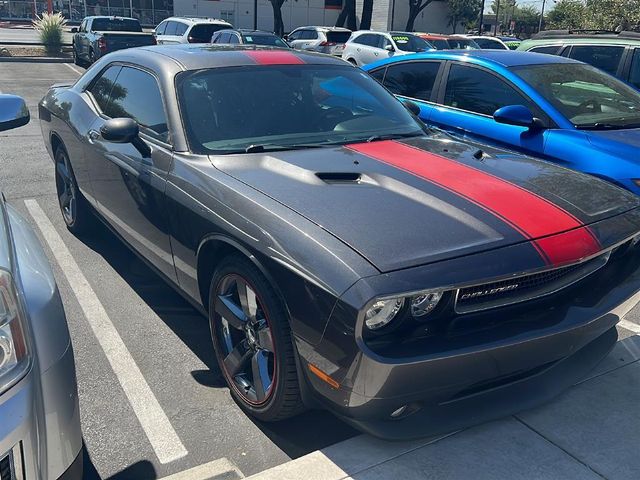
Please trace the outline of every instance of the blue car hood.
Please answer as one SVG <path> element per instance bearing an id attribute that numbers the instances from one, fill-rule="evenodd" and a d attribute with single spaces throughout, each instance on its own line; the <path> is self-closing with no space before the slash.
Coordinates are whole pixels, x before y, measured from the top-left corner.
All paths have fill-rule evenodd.
<path id="1" fill-rule="evenodd" d="M 593 131 L 589 131 L 585 132 L 589 141 L 593 146 L 609 150 L 613 149 L 616 153 L 624 155 L 628 158 L 637 158 L 640 160 L 637 149 L 640 148 L 640 128 L 632 129 L 609 130 Z"/>

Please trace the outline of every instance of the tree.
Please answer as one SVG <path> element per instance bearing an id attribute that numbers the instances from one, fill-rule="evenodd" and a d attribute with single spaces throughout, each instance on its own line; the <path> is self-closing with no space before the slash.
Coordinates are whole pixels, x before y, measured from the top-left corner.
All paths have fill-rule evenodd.
<path id="1" fill-rule="evenodd" d="M 586 0 L 585 15 L 585 19 L 584 24 L 586 28 L 617 30 L 630 30 L 640 28 L 640 0 Z"/>
<path id="2" fill-rule="evenodd" d="M 343 8 L 337 19 L 335 26 L 339 27 L 345 26 L 345 22 L 347 28 L 353 31 L 357 30 L 356 5 L 355 0 L 345 0 Z"/>
<path id="3" fill-rule="evenodd" d="M 585 4 L 580 0 L 559 0 L 555 6 L 546 16 L 545 22 L 548 28 L 553 29 L 575 29 L 583 27 L 585 20 Z"/>
<path id="4" fill-rule="evenodd" d="M 367 30 L 371 28 L 371 23 L 373 11 L 373 0 L 363 0 L 360 27 L 361 30 Z"/>
<path id="5" fill-rule="evenodd" d="M 478 16 L 481 6 L 481 0 L 449 0 L 448 25 L 452 27 L 452 32 L 456 33 L 457 26 L 461 23 L 466 27 L 470 26 L 469 24 L 475 21 Z"/>
<path id="6" fill-rule="evenodd" d="M 409 0 L 409 14 L 405 30 L 409 32 L 414 31 L 414 24 L 417 17 L 433 0 Z"/>
<path id="7" fill-rule="evenodd" d="M 274 17 L 274 33 L 279 36 L 284 36 L 284 24 L 283 22 L 281 8 L 285 0 L 270 0 L 273 9 Z"/>

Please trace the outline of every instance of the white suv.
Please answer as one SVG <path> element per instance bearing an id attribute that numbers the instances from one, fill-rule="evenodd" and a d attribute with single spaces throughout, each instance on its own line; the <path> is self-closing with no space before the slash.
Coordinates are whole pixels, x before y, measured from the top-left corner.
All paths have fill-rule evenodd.
<path id="1" fill-rule="evenodd" d="M 213 33 L 219 30 L 233 28 L 232 25 L 224 20 L 208 18 L 178 17 L 170 17 L 161 22 L 155 29 L 154 32 L 157 44 L 204 43 L 209 43 Z"/>
<path id="2" fill-rule="evenodd" d="M 398 55 L 403 55 L 411 53 L 432 50 L 433 46 L 416 35 L 406 32 L 379 32 L 365 30 L 354 32 L 349 40 L 346 44 L 342 54 L 342 58 L 357 66 L 360 66 L 393 56 Z"/>
<path id="3" fill-rule="evenodd" d="M 329 27 L 307 26 L 297 28 L 284 37 L 285 39 L 294 49 L 315 51 L 336 56 L 341 56 L 345 44 L 348 40 L 351 34 L 351 30 L 340 27 Z"/>

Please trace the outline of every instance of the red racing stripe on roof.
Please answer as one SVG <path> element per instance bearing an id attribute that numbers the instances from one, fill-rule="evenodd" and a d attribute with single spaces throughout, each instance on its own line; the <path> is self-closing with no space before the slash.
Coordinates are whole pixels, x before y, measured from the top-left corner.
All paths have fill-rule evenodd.
<path id="1" fill-rule="evenodd" d="M 257 64 L 266 65 L 302 64 L 305 62 L 298 56 L 290 52 L 278 50 L 249 50 L 242 52 L 253 59 Z"/>
<path id="2" fill-rule="evenodd" d="M 582 222 L 565 210 L 546 199 L 515 184 L 467 165 L 449 159 L 396 141 L 380 141 L 368 143 L 348 145 L 350 149 L 400 169 L 438 185 L 470 201 L 498 217 L 531 241 L 546 263 L 554 266 L 574 262 L 601 251 L 601 245 L 589 229 Z"/>

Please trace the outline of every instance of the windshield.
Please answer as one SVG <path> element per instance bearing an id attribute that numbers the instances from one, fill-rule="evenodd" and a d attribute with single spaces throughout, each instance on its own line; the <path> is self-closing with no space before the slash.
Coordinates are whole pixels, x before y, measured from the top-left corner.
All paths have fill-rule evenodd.
<path id="1" fill-rule="evenodd" d="M 428 41 L 432 44 L 439 50 L 443 50 L 450 49 L 451 47 L 446 39 L 429 39 Z"/>
<path id="2" fill-rule="evenodd" d="M 448 38 L 449 48 L 456 49 L 480 49 L 479 45 L 472 39 L 453 37 Z"/>
<path id="3" fill-rule="evenodd" d="M 363 71 L 349 66 L 335 65 L 260 65 L 252 66 L 217 68 L 181 73 L 176 80 L 183 120 L 191 148 L 195 153 L 233 153 L 271 149 L 301 148 L 359 142 L 396 136 L 415 136 L 424 134 L 424 125 L 413 118 L 397 99 Z"/>
<path id="4" fill-rule="evenodd" d="M 431 45 L 426 41 L 414 35 L 402 34 L 392 34 L 391 36 L 396 44 L 398 49 L 402 51 L 413 52 L 419 52 L 433 49 L 432 45 Z"/>
<path id="5" fill-rule="evenodd" d="M 139 22 L 134 19 L 106 18 L 99 18 L 93 20 L 91 27 L 93 31 L 111 31 L 134 32 L 143 32 Z"/>
<path id="6" fill-rule="evenodd" d="M 334 43 L 346 43 L 351 35 L 351 31 L 328 31 L 326 33 L 327 41 Z"/>
<path id="7" fill-rule="evenodd" d="M 578 64 L 555 64 L 551 65 L 531 65 L 511 68 L 536 90 L 578 128 L 628 128 L 640 125 L 640 94 L 622 82 L 590 65 Z"/>
<path id="8" fill-rule="evenodd" d="M 270 35 L 260 34 L 256 35 L 248 34 L 244 36 L 244 42 L 248 44 L 262 45 L 267 46 L 275 46 L 285 48 L 291 48 L 284 41 L 275 35 Z"/>
<path id="9" fill-rule="evenodd" d="M 189 35 L 195 43 L 209 43 L 211 38 L 214 33 L 220 30 L 229 28 L 229 24 L 220 24 L 206 23 L 204 24 L 198 24 L 194 26 L 189 33 Z"/>

